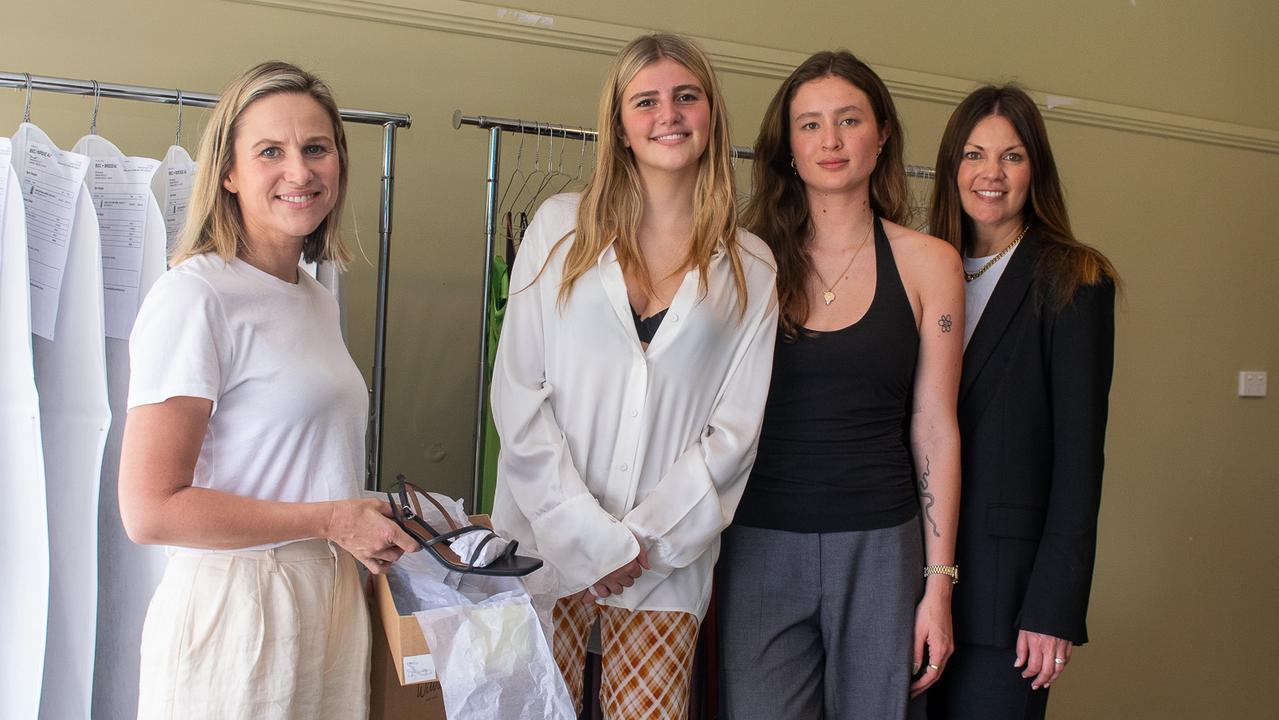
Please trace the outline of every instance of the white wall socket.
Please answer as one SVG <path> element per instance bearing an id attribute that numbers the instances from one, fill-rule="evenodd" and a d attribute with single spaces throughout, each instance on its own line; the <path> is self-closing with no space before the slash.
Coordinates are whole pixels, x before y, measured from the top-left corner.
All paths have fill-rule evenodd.
<path id="1" fill-rule="evenodd" d="M 1238 397 L 1254 397 L 1261 398 L 1266 396 L 1267 392 L 1267 373 L 1264 371 L 1240 371 L 1238 379 Z"/>

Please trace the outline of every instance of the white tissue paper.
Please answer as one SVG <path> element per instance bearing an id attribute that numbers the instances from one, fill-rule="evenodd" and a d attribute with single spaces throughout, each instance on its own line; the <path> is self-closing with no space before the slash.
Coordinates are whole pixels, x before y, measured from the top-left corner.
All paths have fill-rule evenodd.
<path id="1" fill-rule="evenodd" d="M 552 654 L 542 623 L 520 578 L 483 576 L 449 571 L 427 552 L 406 553 L 388 570 L 387 582 L 400 612 L 414 611 L 431 652 L 449 720 L 574 720 L 573 704 Z M 433 493 L 459 524 L 467 523 L 462 502 Z M 422 502 L 426 521 L 438 530 L 445 524 L 433 505 Z M 456 541 L 451 547 L 465 560 L 469 550 Z M 492 540 L 488 546 L 499 546 L 493 553 L 501 553 L 506 541 Z M 477 532 L 457 539 L 483 535 Z"/>
<path id="2" fill-rule="evenodd" d="M 450 720 L 573 720 L 576 716 L 566 687 L 527 595 L 520 591 L 497 594 L 478 603 L 420 611 L 415 613 L 432 653 L 442 690 L 446 713 Z"/>
<path id="3" fill-rule="evenodd" d="M 494 538 L 479 548 L 479 554 L 475 555 L 477 546 L 488 536 L 489 532 L 477 530 L 460 535 L 449 542 L 449 546 L 459 557 L 463 563 L 471 562 L 475 567 L 485 567 L 501 555 L 509 544 L 507 540 L 500 538 Z"/>

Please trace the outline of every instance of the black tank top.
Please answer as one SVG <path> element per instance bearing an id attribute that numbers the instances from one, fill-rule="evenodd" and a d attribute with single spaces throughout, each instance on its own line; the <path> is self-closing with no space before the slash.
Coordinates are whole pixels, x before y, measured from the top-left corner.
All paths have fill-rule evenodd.
<path id="1" fill-rule="evenodd" d="M 862 319 L 846 328 L 826 332 L 806 331 L 791 343 L 778 334 L 772 377 L 757 458 L 733 522 L 745 526 L 800 532 L 839 532 L 893 527 L 909 520 L 919 511 L 909 450 L 908 429 L 919 340 L 915 318 L 880 220 L 875 218 L 876 284 L 873 300 Z"/>

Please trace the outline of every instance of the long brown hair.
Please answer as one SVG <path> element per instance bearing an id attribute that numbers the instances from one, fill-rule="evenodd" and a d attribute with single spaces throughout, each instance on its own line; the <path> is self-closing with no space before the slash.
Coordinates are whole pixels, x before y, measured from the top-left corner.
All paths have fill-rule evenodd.
<path id="1" fill-rule="evenodd" d="M 233 168 L 238 119 L 249 106 L 262 98 L 281 93 L 302 93 L 316 100 L 330 118 L 339 162 L 339 177 L 335 206 L 322 222 L 304 239 L 302 253 L 307 262 L 321 260 L 342 266 L 351 256 L 341 237 L 342 213 L 347 190 L 348 168 L 348 151 L 339 109 L 328 86 L 318 77 L 290 63 L 272 61 L 257 65 L 234 80 L 224 89 L 207 122 L 200 141 L 196 161 L 197 166 L 187 219 L 171 259 L 172 266 L 192 256 L 213 252 L 225 260 L 233 259 L 243 247 L 246 233 L 237 198 L 222 183 Z"/>
<path id="2" fill-rule="evenodd" d="M 643 191 L 633 152 L 622 144 L 620 136 L 622 99 L 626 87 L 642 69 L 661 59 L 672 59 L 689 71 L 705 91 L 710 108 L 710 129 L 708 146 L 698 162 L 698 171 L 693 200 L 693 232 L 685 265 L 698 268 L 702 292 L 707 290 L 709 262 L 717 247 L 726 249 L 738 295 L 739 308 L 744 312 L 747 299 L 746 279 L 737 251 L 737 216 L 728 124 L 721 90 L 707 55 L 690 40 L 673 34 L 658 33 L 639 37 L 627 44 L 614 59 L 603 88 L 597 119 L 597 157 L 594 172 L 582 193 L 574 232 L 559 241 L 573 237 L 565 260 L 558 302 L 565 302 L 575 282 L 596 263 L 602 251 L 615 241 L 618 260 L 624 271 L 634 268 L 647 293 L 652 292 L 647 265 L 639 248 L 638 230 L 643 210 Z"/>
<path id="3" fill-rule="evenodd" d="M 790 105 L 799 87 L 808 82 L 828 77 L 837 77 L 845 80 L 865 93 L 870 101 L 877 128 L 886 139 L 869 180 L 870 209 L 878 216 L 900 224 L 909 223 L 910 211 L 903 157 L 904 139 L 901 125 L 891 95 L 883 82 L 873 70 L 847 50 L 815 53 L 795 69 L 776 91 L 764 115 L 754 149 L 754 192 L 743 213 L 743 225 L 766 241 L 774 253 L 778 267 L 777 279 L 780 314 L 779 325 L 785 338 L 794 339 L 806 320 L 810 309 L 805 289 L 812 265 L 807 249 L 813 230 L 802 179 L 792 171 L 790 143 Z"/>
<path id="4" fill-rule="evenodd" d="M 1069 304 L 1079 287 L 1107 280 L 1119 286 L 1119 277 L 1111 262 L 1099 251 L 1077 240 L 1071 228 L 1060 180 L 1042 116 L 1030 96 L 1014 83 L 998 86 L 986 85 L 970 93 L 953 111 L 943 134 L 936 162 L 936 174 L 929 216 L 929 233 L 952 243 L 962 254 L 970 251 L 974 236 L 973 223 L 963 210 L 957 183 L 958 172 L 965 145 L 974 127 L 987 117 L 997 115 L 1009 120 L 1025 148 L 1031 172 L 1029 202 L 1023 207 L 1023 221 L 1037 229 L 1043 245 L 1035 270 L 1036 293 L 1058 310 Z"/>

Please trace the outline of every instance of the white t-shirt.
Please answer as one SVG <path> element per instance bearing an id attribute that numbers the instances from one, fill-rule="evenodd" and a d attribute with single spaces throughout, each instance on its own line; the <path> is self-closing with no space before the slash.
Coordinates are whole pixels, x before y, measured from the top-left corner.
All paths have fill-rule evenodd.
<path id="1" fill-rule="evenodd" d="M 652 566 L 631 587 L 601 602 L 630 609 L 682 611 L 705 615 L 721 530 L 731 521 L 753 462 L 770 380 L 778 313 L 773 256 L 762 240 L 742 229 L 736 239 L 749 295 L 742 315 L 727 253 L 719 249 L 708 265 L 706 294 L 701 292 L 697 270 L 688 271 L 647 351 L 641 349 L 615 248 L 611 244 L 577 281 L 562 307 L 558 295 L 570 240 L 550 249 L 575 226 L 578 195 L 556 195 L 542 205 L 528 229 L 515 263 L 493 378 L 492 414 L 502 441 L 493 517 L 496 528 L 520 541 L 520 548 L 544 558 L 548 568 L 529 577 L 531 590 L 563 596 L 581 590 L 634 558 L 643 540 Z"/>
<path id="2" fill-rule="evenodd" d="M 339 331 L 339 309 L 331 293 L 309 275 L 300 271 L 298 284 L 287 283 L 236 258 L 227 263 L 212 253 L 186 260 L 160 277 L 143 302 L 130 339 L 131 375 L 127 407 L 158 403 L 176 395 L 212 399 L 214 406 L 194 472 L 193 485 L 253 498 L 292 502 L 325 501 L 357 497 L 362 480 L 368 396 L 363 378 L 349 355 Z"/>
<path id="3" fill-rule="evenodd" d="M 1017 249 L 1015 246 L 979 277 L 972 281 L 965 283 L 965 322 L 964 347 L 965 350 L 997 284 Z M 962 257 L 963 265 L 965 273 L 978 272 L 994 255 L 977 258 Z"/>

